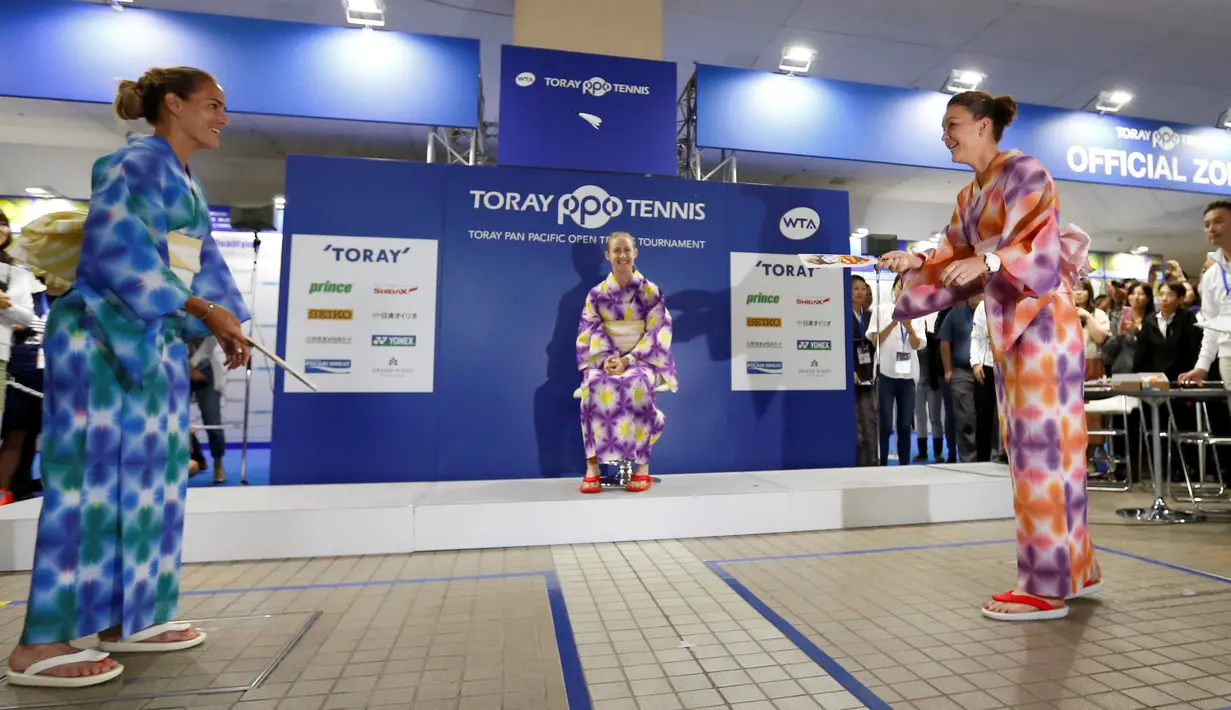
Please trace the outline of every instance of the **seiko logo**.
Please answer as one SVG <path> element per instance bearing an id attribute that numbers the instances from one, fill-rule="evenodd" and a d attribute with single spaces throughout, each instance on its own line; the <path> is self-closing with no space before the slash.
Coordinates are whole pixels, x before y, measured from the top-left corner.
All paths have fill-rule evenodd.
<path id="1" fill-rule="evenodd" d="M 756 318 L 750 317 L 746 319 L 746 327 L 772 327 L 777 328 L 782 326 L 782 318 Z"/>

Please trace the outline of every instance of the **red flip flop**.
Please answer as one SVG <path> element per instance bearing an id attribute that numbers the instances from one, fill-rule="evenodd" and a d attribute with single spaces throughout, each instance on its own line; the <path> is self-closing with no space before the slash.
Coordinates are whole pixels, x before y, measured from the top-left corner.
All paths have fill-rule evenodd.
<path id="1" fill-rule="evenodd" d="M 1067 617 L 1070 608 L 1064 605 L 1056 606 L 1044 600 L 1034 596 L 1009 592 L 1003 594 L 993 595 L 992 599 L 997 602 L 1026 605 L 1034 607 L 1038 611 L 1028 612 L 994 612 L 985 607 L 980 610 L 984 616 L 998 621 L 1021 622 L 1059 619 Z"/>

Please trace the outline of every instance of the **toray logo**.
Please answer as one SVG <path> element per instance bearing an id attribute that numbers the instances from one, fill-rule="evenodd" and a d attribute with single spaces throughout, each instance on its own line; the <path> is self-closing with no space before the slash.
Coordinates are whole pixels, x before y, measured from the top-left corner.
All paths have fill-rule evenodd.
<path id="1" fill-rule="evenodd" d="M 610 82 L 603 78 L 595 76 L 586 80 L 568 79 L 553 77 L 544 77 L 544 84 L 549 87 L 573 89 L 580 89 L 583 94 L 598 97 L 611 93 L 623 93 L 643 95 L 650 95 L 650 86 L 640 85 L 629 85 Z"/>
<path id="2" fill-rule="evenodd" d="M 758 261 L 755 266 L 763 268 L 765 276 L 805 278 L 813 277 L 815 269 L 798 264 L 793 263 L 783 264 Z"/>
<path id="3" fill-rule="evenodd" d="M 552 204 L 556 203 L 557 223 L 563 225 L 567 217 L 581 228 L 593 230 L 601 229 L 612 219 L 625 214 L 629 217 L 643 219 L 651 218 L 702 221 L 706 220 L 705 203 L 683 202 L 669 202 L 645 199 L 621 198 L 609 194 L 604 188 L 594 185 L 582 185 L 571 193 L 559 196 L 547 194 L 470 190 L 475 210 L 505 211 L 549 213 Z"/>
<path id="4" fill-rule="evenodd" d="M 335 247 L 328 245 L 323 249 L 327 253 L 332 251 L 336 262 L 346 261 L 352 263 L 389 263 L 396 264 L 399 258 L 411 251 L 410 247 L 399 249 L 380 249 Z"/>
<path id="5" fill-rule="evenodd" d="M 516 76 L 515 81 L 516 85 L 520 87 L 528 87 L 535 83 L 536 79 L 535 73 L 527 72 L 522 72 Z"/>
<path id="6" fill-rule="evenodd" d="M 797 240 L 806 239 L 814 235 L 820 227 L 820 216 L 815 210 L 809 207 L 797 207 L 785 213 L 780 220 L 780 231 L 786 239 Z"/>

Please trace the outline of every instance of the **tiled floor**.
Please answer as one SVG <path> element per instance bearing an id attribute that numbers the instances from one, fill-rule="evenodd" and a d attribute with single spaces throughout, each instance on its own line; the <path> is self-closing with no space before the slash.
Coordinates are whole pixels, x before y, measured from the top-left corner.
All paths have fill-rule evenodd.
<path id="1" fill-rule="evenodd" d="M 295 710 L 383 707 L 441 710 L 669 710 L 723 708 L 746 710 L 946 709 L 965 710 L 1127 710 L 1153 708 L 1220 710 L 1231 703 L 1231 524 L 1154 527 L 1127 524 L 1113 515 L 1114 508 L 1150 502 L 1136 495 L 1093 493 L 1092 528 L 1109 587 L 1102 596 L 1076 603 L 1067 621 L 1010 625 L 984 620 L 976 611 L 988 593 L 1007 590 L 1015 576 L 1011 521 L 719 539 L 191 566 L 185 570 L 181 617 L 199 619 L 212 637 L 204 648 L 175 655 L 128 659 L 127 681 L 97 695 L 33 692 L 0 686 L 0 709 L 13 705 L 138 710 L 149 708 L 204 707 Z M 0 643 L 7 647 L 20 631 L 26 576 L 0 576 L 0 613 Z M 314 621 L 277 667 L 253 691 L 150 698 L 151 693 L 199 688 L 248 688 L 309 619 Z"/>

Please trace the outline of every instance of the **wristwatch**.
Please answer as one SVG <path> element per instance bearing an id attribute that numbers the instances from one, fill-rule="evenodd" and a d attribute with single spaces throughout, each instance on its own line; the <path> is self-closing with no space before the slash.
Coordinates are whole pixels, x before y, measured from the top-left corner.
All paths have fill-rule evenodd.
<path id="1" fill-rule="evenodd" d="M 989 252 L 984 255 L 984 260 L 989 273 L 996 273 L 1000 269 L 1001 261 L 999 257 L 994 252 Z"/>

